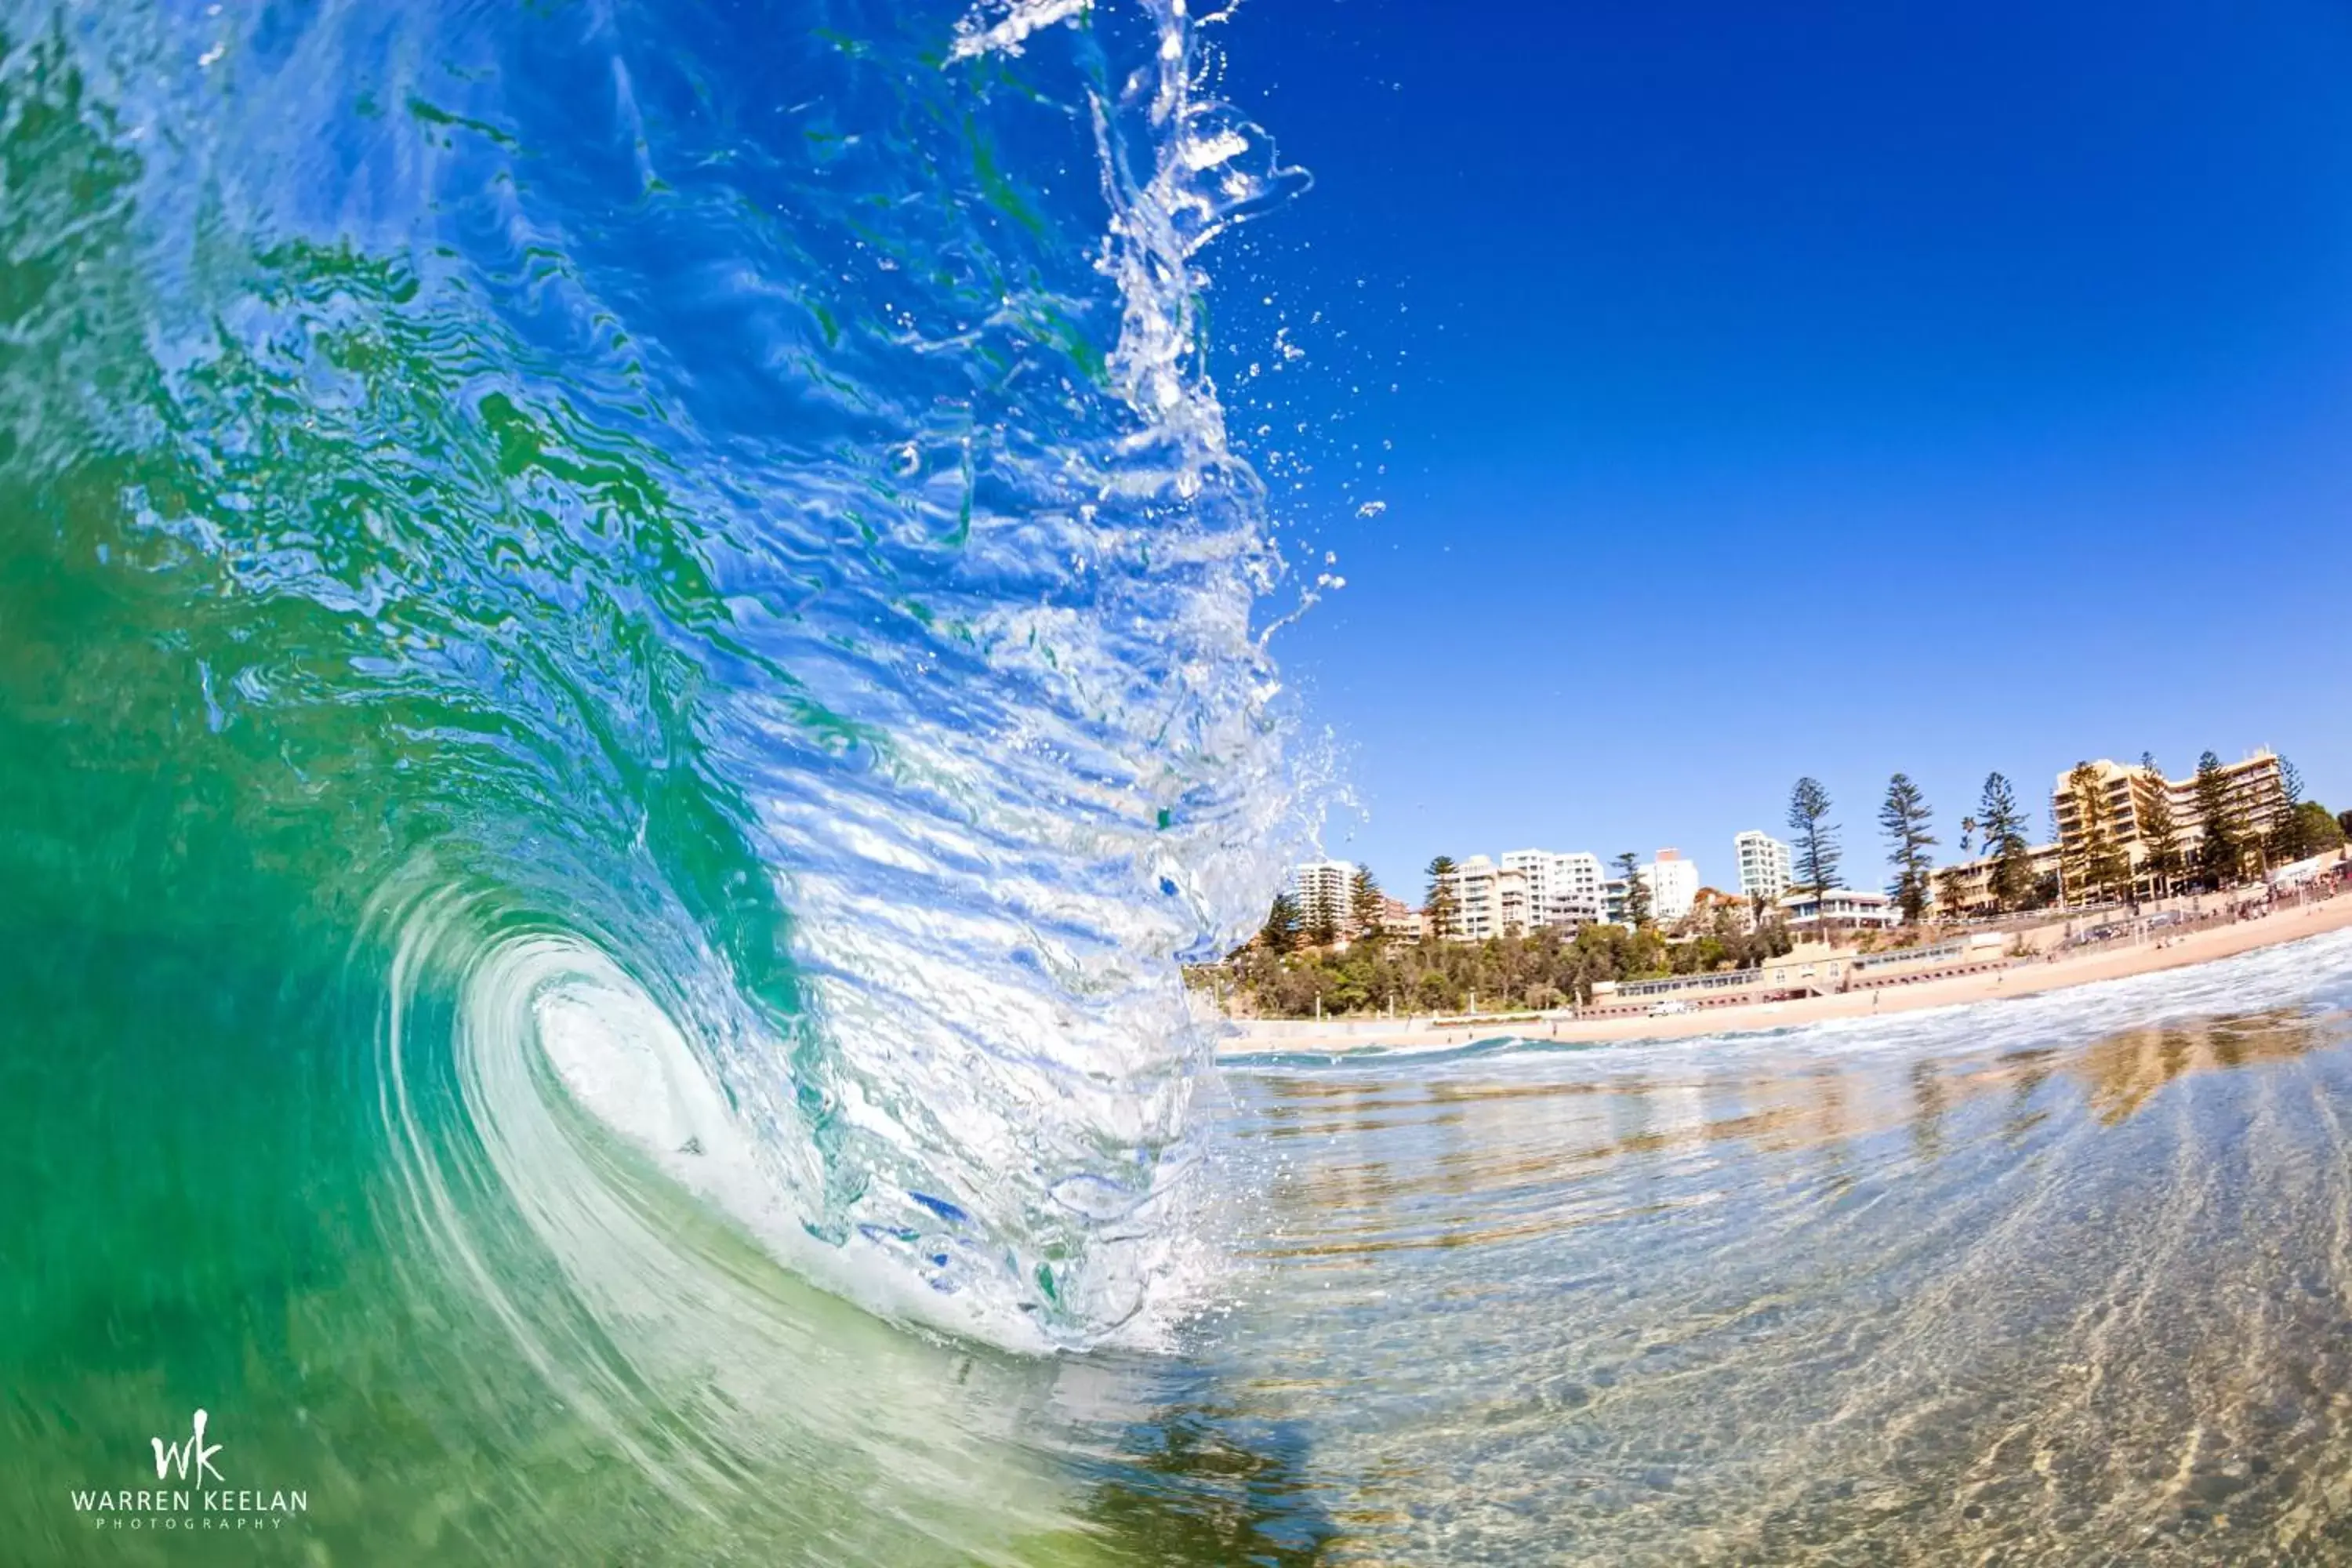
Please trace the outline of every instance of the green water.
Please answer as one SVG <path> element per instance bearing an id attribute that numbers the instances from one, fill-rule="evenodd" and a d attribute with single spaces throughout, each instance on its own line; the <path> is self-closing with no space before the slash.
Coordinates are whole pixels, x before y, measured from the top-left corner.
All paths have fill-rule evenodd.
<path id="1" fill-rule="evenodd" d="M 606 30 L 569 7 L 0 15 L 0 1563 L 2320 1563 L 2345 1554 L 2352 1316 L 2352 943 L 2341 936 L 2170 975 L 1985 1008 L 1661 1047 L 1208 1070 L 1176 971 L 1261 911 L 1294 788 L 1253 606 L 1280 565 L 1201 367 L 1194 240 L 1296 182 L 1190 115 L 1193 35 L 1171 9 L 1099 7 L 1005 54 L 957 55 L 961 5 L 662 8 Z M 192 1502 L 94 1504 L 158 1486 L 158 1446 L 185 1444 L 208 1423 Z"/>
<path id="2" fill-rule="evenodd" d="M 1116 809 L 1140 828 L 1088 816 L 1076 793 L 1043 813 L 989 760 L 1005 711 L 1053 742 L 1051 663 L 1116 658 L 1088 599 L 1115 563 L 1068 590 L 1077 618 L 1050 638 L 1008 636 L 1002 670 L 958 603 L 984 604 L 1005 571 L 971 538 L 975 472 L 1008 493 L 1020 475 L 953 429 L 947 494 L 889 438 L 887 471 L 813 420 L 746 464 L 698 430 L 646 365 L 652 355 L 615 321 L 590 323 L 591 348 L 551 331 L 535 289 L 585 286 L 586 266 L 468 228 L 459 197 L 492 207 L 538 180 L 559 192 L 545 150 L 421 96 L 529 79 L 456 64 L 502 41 L 551 69 L 559 17 L 518 17 L 513 38 L 418 9 L 375 57 L 343 15 L 240 34 L 236 89 L 197 55 L 210 34 L 129 11 L 70 26 L 63 16 L 0 10 L 0 1562 L 1225 1562 L 1286 1508 L 1276 1460 L 1196 1428 L 1177 1364 L 1107 1357 L 1043 1359 L 989 1349 L 987 1336 L 892 1326 L 779 1262 L 779 1237 L 822 1259 L 896 1259 L 915 1303 L 1020 1294 L 1026 1326 L 1076 1340 L 1090 1330 L 1089 1226 L 1016 1194 L 1081 1179 L 1149 1185 L 1171 1100 L 1166 1062 L 1121 1107 L 1115 1073 L 1096 1073 L 1124 1135 L 1023 1113 L 1038 1129 L 1001 1193 L 959 1164 L 944 1120 L 986 1127 L 969 1071 L 892 1080 L 817 1023 L 785 868 L 856 885 L 821 833 L 779 858 L 778 801 L 842 822 L 941 814 L 1025 885 L 1051 887 L 1064 839 L 1100 860 L 1114 830 L 1150 844 L 1129 873 L 1157 900 L 1192 877 L 1175 848 L 1196 770 Z M 695 1045 L 732 1149 L 612 1131 L 572 1101 L 532 1032 L 551 1007 Z M 972 356 L 984 388 L 1035 355 L 1079 367 L 1049 420 L 1074 457 L 1103 379 L 1104 349 L 1060 320 L 1042 283 L 1007 334 Z M 979 943 L 1066 1005 L 1131 1006 L 1124 944 L 1064 910 L 1047 948 L 1058 969 L 1013 940 Z M 894 37 L 882 7 L 871 39 L 789 29 L 813 68 L 845 71 L 845 105 L 894 75 L 950 101 L 962 79 L 906 78 L 883 47 L 928 50 L 929 71 L 951 16 Z M 854 358 L 882 318 L 811 305 L 843 365 L 801 363 L 788 397 L 836 398 L 866 418 L 924 397 Z M 1018 207 L 973 102 L 940 105 L 902 93 L 998 209 Z M 384 169 L 437 158 L 448 174 L 342 225 L 299 221 Z M 1121 753 L 1119 702 L 1099 684 L 1073 707 L 1107 790 Z M 1199 742 L 1161 677 L 1133 671 L 1150 728 L 1133 755 Z M 206 1419 L 212 1481 L 159 1483 L 153 1446 Z M 637 208 L 648 224 L 699 223 L 717 245 L 751 207 L 744 197 Z M 320 170 L 279 123 L 357 140 L 349 167 Z M 160 1485 L 194 1490 L 194 1505 L 96 1508 L 89 1498 Z M 935 698 L 893 683 L 903 665 L 964 672 Z M 736 1213 L 687 1189 L 732 1157 Z M 837 996 L 889 993 L 837 958 Z M 850 1294 L 886 1294 L 895 1262 L 851 1279 Z M 342 63 L 321 72 L 287 53 L 306 39 Z"/>
<path id="3" fill-rule="evenodd" d="M 104 574 L 17 558 L 8 576 L 9 680 L 0 782 L 7 803 L 0 1001 L 9 1026 L 0 1065 L 1 1387 L 9 1472 L 0 1500 L 7 1562 L 433 1563 L 576 1562 L 1099 1562 L 1147 1552 L 1215 1563 L 1250 1527 L 1127 1479 L 1080 1483 L 1065 1451 L 1038 1451 L 1024 1415 L 1066 1443 L 1069 1421 L 1051 1414 L 1066 1369 L 900 1331 L 811 1289 L 615 1148 L 602 1246 L 632 1265 L 656 1258 L 679 1272 L 627 1303 L 592 1302 L 509 1226 L 471 1258 L 438 1247 L 387 1148 L 373 1040 L 391 958 L 336 892 L 400 849 L 399 816 L 349 837 L 326 832 L 256 786 L 247 752 L 209 727 L 194 681 L 173 699 L 121 679 L 141 648 L 137 596 L 108 592 Z M 228 1485 L 302 1491 L 307 1511 L 267 1531 L 101 1530 L 69 1500 L 78 1489 L 151 1487 L 150 1438 L 181 1441 L 194 1409 L 206 1409 Z M 527 1318 L 542 1361 L 523 1356 L 506 1311 Z M 428 1016 L 453 1005 L 428 983 L 413 1005 Z M 454 1200 L 495 1208 L 481 1189 Z"/>

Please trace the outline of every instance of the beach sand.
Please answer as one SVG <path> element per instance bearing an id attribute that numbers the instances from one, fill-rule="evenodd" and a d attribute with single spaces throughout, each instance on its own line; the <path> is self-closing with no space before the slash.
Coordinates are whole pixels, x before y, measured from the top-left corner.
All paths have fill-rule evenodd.
<path id="1" fill-rule="evenodd" d="M 2352 927 L 2352 896 L 2284 906 L 2244 921 L 2075 955 L 2017 961 L 2000 971 L 1876 990 L 1710 1009 L 1678 1016 L 1574 1019 L 1567 1016 L 1432 1028 L 1423 1020 L 1335 1020 L 1320 1027 L 1298 1022 L 1267 1025 L 1242 1020 L 1238 1032 L 1219 1043 L 1220 1057 L 1278 1053 L 1340 1053 L 1377 1047 L 1386 1049 L 1436 1048 L 1508 1036 L 1584 1043 L 1682 1038 L 1784 1027 L 1831 1019 L 1990 1002 L 2192 965 Z"/>

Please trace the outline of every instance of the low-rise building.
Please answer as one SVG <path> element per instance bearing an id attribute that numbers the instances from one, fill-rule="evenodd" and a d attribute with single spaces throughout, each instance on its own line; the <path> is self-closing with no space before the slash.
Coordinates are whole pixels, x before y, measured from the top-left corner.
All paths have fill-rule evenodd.
<path id="1" fill-rule="evenodd" d="M 1425 934 L 1426 923 L 1424 914 L 1400 900 L 1383 893 L 1381 899 L 1381 929 L 1383 934 L 1398 940 L 1418 941 Z"/>
<path id="2" fill-rule="evenodd" d="M 1832 888 L 1820 893 L 1806 891 L 1785 896 L 1779 904 L 1782 918 L 1792 935 L 1814 935 L 1826 931 L 1890 930 L 1901 924 L 1901 911 L 1885 894 L 1871 891 Z"/>

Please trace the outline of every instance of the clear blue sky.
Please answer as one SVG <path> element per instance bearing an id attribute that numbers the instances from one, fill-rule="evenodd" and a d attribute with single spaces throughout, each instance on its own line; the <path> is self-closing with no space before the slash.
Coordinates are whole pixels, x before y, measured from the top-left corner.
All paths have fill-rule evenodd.
<path id="1" fill-rule="evenodd" d="M 1853 881 L 1879 879 L 1876 801 L 1898 767 L 1924 784 L 1946 837 L 1995 767 L 2034 800 L 2076 759 L 2153 751 L 2171 771 L 2267 743 L 2298 762 L 2315 797 L 2352 807 L 2352 8 L 2309 0 L 2215 5 L 1767 7 L 1731 3 L 1470 7 L 1418 0 L 1251 0 L 1221 32 L 1228 96 L 1260 119 L 1316 187 L 1210 258 L 1229 401 L 1272 480 L 1294 560 L 1335 552 L 1349 584 L 1276 643 L 1312 721 L 1337 732 L 1368 816 L 1334 821 L 1326 844 L 1410 895 L 1433 852 L 1679 847 L 1727 884 L 1735 830 L 1780 827 L 1791 781 L 1813 773 L 1837 800 Z M 1277 325 L 1304 358 L 1268 353 Z"/>

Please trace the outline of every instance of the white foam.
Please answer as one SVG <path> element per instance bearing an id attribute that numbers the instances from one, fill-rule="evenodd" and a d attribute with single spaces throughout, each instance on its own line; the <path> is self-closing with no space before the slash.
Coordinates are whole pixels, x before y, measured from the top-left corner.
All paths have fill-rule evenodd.
<path id="1" fill-rule="evenodd" d="M 569 1098 L 693 1197 L 739 1227 L 778 1263 L 836 1295 L 886 1318 L 982 1340 L 1024 1353 L 1042 1353 L 1053 1348 L 1031 1321 L 980 1294 L 950 1295 L 922 1289 L 895 1259 L 866 1247 L 856 1237 L 837 1247 L 816 1241 L 802 1225 L 803 1201 L 752 1129 L 730 1109 L 707 1067 L 684 1034 L 647 994 L 600 952 L 581 944 L 540 940 L 494 964 L 469 996 L 468 1035 L 500 1050 L 521 1035 L 532 1037 Z M 543 1115 L 545 1108 L 516 1100 L 521 1077 L 486 1062 L 483 1081 L 494 1087 L 480 1107 L 496 1124 Z M 510 1168 L 504 1173 L 510 1188 L 525 1190 L 542 1182 L 597 1179 L 583 1163 L 564 1160 L 560 1169 Z M 538 1136 L 523 1141 L 539 1162 L 548 1162 L 549 1142 Z M 547 1240 L 568 1247 L 567 1227 L 552 1226 Z M 528 1031 L 511 1029 L 517 1007 L 528 1014 Z"/>
<path id="2" fill-rule="evenodd" d="M 1005 13 L 992 24 L 982 19 L 982 8 L 977 8 L 958 26 L 958 36 L 950 55 L 956 58 L 971 58 L 985 53 L 1019 54 L 1025 40 L 1034 32 L 1082 15 L 1088 9 L 1092 0 L 1018 0 L 1008 7 L 998 5 Z"/>

